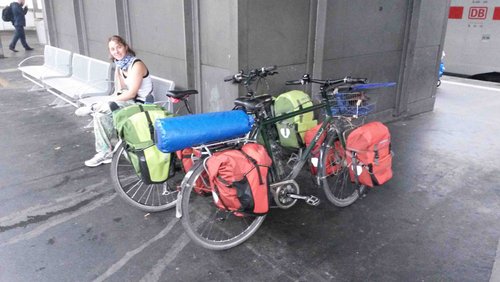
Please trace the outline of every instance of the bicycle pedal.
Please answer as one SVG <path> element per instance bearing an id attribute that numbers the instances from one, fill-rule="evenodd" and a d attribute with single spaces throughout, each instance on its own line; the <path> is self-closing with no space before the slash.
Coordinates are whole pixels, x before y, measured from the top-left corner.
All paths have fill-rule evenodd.
<path id="1" fill-rule="evenodd" d="M 311 195 L 312 196 L 307 196 L 309 197 L 305 200 L 307 204 L 314 206 L 318 206 L 320 203 L 320 199 L 315 196 Z"/>
<path id="2" fill-rule="evenodd" d="M 287 195 L 291 198 L 302 200 L 303 200 L 308 204 L 314 206 L 315 206 L 319 205 L 320 201 L 320 199 L 315 196 L 311 195 L 310 196 L 306 196 L 294 194 L 289 194 Z"/>

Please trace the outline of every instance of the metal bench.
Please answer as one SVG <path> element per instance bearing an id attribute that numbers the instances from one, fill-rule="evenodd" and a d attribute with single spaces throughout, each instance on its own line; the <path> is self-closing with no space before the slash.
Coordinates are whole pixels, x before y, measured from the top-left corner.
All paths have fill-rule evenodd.
<path id="1" fill-rule="evenodd" d="M 22 72 L 22 76 L 40 87 L 44 87 L 43 80 L 47 78 L 64 77 L 69 77 L 71 74 L 71 70 L 72 52 L 67 50 L 62 49 L 48 45 L 45 45 L 43 55 L 37 55 L 31 56 L 21 61 L 18 65 L 18 69 Z M 38 58 L 43 58 L 43 64 L 37 65 L 29 64 Z"/>
<path id="2" fill-rule="evenodd" d="M 175 86 L 175 84 L 173 81 L 161 78 L 154 76 L 150 76 L 152 77 L 154 102 L 156 104 L 162 105 L 164 109 L 165 109 L 170 112 L 173 112 L 173 105 L 170 99 L 170 98 L 167 97 L 166 93 L 171 90 L 174 90 Z"/>
<path id="3" fill-rule="evenodd" d="M 102 61 L 78 54 L 73 54 L 71 66 L 72 72 L 70 77 L 47 77 L 42 81 L 48 92 L 54 94 L 58 99 L 53 103 L 58 106 L 61 106 L 67 103 L 76 107 L 78 107 L 78 100 L 86 97 L 99 96 L 106 96 L 112 93 L 113 87 L 111 78 L 112 74 L 112 68 L 111 63 Z"/>
<path id="4" fill-rule="evenodd" d="M 165 109 L 171 112 L 173 111 L 173 107 L 171 101 L 166 95 L 167 92 L 175 88 L 175 84 L 173 81 L 161 78 L 151 75 L 153 85 L 153 89 L 154 103 L 162 105 Z M 109 97 L 99 96 L 90 97 L 77 100 L 81 105 L 89 106 L 95 103 L 106 101 L 110 99 Z"/>

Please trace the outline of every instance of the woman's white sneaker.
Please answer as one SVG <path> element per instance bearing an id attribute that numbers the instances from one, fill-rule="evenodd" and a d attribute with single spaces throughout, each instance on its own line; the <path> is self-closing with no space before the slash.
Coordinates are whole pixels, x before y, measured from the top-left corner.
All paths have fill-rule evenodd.
<path id="1" fill-rule="evenodd" d="M 89 167 L 95 167 L 100 165 L 103 164 L 111 163 L 112 159 L 112 153 L 107 153 L 99 152 L 101 153 L 97 153 L 92 159 L 85 161 L 85 165 Z"/>
<path id="2" fill-rule="evenodd" d="M 80 116 L 87 116 L 94 112 L 90 106 L 79 107 L 75 112 L 75 115 Z"/>

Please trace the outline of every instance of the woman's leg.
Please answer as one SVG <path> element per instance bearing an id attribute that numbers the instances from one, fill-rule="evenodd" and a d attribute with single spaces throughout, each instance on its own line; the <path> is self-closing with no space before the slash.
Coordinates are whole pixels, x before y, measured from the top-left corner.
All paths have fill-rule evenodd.
<path id="1" fill-rule="evenodd" d="M 94 114 L 94 126 L 95 144 L 96 152 L 101 153 L 110 154 L 112 150 L 111 138 L 115 137 L 115 131 L 111 112 L 107 113 L 98 112 Z"/>
<path id="2" fill-rule="evenodd" d="M 95 144 L 95 149 L 97 153 L 92 159 L 85 162 L 86 166 L 95 166 L 99 165 L 103 163 L 107 163 L 111 162 L 113 146 L 111 140 L 116 137 L 116 133 L 113 122 L 112 113 L 108 101 L 104 104 L 94 106 L 97 110 L 93 115 L 94 126 Z M 127 101 L 125 102 L 116 102 L 119 108 L 121 108 L 134 103 Z"/>

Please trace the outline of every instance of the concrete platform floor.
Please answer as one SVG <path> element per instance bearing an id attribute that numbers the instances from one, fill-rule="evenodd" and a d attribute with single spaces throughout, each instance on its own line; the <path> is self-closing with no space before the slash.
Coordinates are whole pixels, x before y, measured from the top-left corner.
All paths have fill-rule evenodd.
<path id="1" fill-rule="evenodd" d="M 318 208 L 299 203 L 289 210 L 273 210 L 257 233 L 248 241 L 239 247 L 223 252 L 208 251 L 192 243 L 184 233 L 172 210 L 148 215 L 129 206 L 115 194 L 109 176 L 109 166 L 86 168 L 82 162 L 93 155 L 93 134 L 84 128 L 89 119 L 74 116 L 72 107 L 54 109 L 48 106 L 54 97 L 46 92 L 27 92 L 32 85 L 15 70 L 17 63 L 27 55 L 41 53 L 42 46 L 33 44 L 37 51 L 30 53 L 5 51 L 5 34 L 3 34 L 5 58 L 0 59 L 0 203 L 0 281 L 500 281 L 500 171 L 499 167 L 500 85 L 446 77 L 437 92 L 435 111 L 388 124 L 393 135 L 394 165 L 394 178 L 385 185 L 371 190 L 367 196 L 350 207 L 341 209 L 329 204 L 321 191 L 314 188 L 309 179 L 301 179 L 302 188 L 319 196 L 323 201 Z"/>

